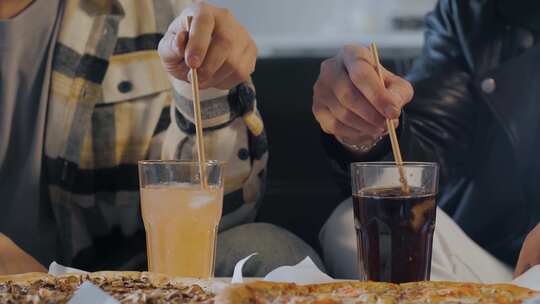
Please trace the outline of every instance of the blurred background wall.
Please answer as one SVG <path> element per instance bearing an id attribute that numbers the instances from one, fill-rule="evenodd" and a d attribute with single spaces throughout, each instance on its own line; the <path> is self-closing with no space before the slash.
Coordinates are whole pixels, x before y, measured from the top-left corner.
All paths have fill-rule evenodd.
<path id="1" fill-rule="evenodd" d="M 213 0 L 209 0 L 218 5 L 230 8 L 253 36 L 259 48 L 259 58 L 253 79 L 256 85 L 259 107 L 265 120 L 270 146 L 270 160 L 268 170 L 268 185 L 264 203 L 258 217 L 258 221 L 271 222 L 289 229 L 318 249 L 318 231 L 332 211 L 343 199 L 350 195 L 350 190 L 341 188 L 335 183 L 332 171 L 320 144 L 320 132 L 317 124 L 311 113 L 312 87 L 318 75 L 321 61 L 335 55 L 340 47 L 349 43 L 367 45 L 372 41 L 378 44 L 383 64 L 398 74 L 406 73 L 412 60 L 419 54 L 422 45 L 425 14 L 434 7 L 436 0 Z"/>

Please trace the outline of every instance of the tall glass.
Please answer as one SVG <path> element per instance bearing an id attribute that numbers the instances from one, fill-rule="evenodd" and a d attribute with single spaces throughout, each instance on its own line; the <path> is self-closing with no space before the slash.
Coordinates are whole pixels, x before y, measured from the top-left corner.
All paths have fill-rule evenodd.
<path id="1" fill-rule="evenodd" d="M 435 226 L 436 206 L 436 197 L 438 186 L 438 165 L 433 163 L 406 162 L 403 166 L 404 174 L 409 188 L 408 192 L 403 191 L 401 187 L 399 170 L 394 162 L 373 162 L 371 163 L 352 163 L 351 168 L 355 224 L 358 248 L 358 260 L 360 279 L 365 280 L 398 283 L 429 280 L 430 274 L 433 235 Z"/>
<path id="2" fill-rule="evenodd" d="M 200 278 L 208 278 L 213 277 L 215 257 L 217 231 L 221 216 L 223 200 L 223 163 L 215 161 L 206 162 L 207 187 L 203 188 L 200 183 L 199 162 L 179 161 L 140 161 L 139 166 L 139 176 L 140 182 L 142 215 L 146 232 L 148 263 L 149 271 L 163 273 L 173 276 Z"/>

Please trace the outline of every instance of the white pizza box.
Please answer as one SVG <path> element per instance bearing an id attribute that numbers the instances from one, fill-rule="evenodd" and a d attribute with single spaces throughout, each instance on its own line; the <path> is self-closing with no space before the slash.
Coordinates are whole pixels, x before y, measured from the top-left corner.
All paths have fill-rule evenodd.
<path id="1" fill-rule="evenodd" d="M 279 267 L 272 271 L 261 280 L 279 282 L 287 282 L 299 284 L 318 284 L 339 281 L 332 278 L 320 270 L 310 258 L 306 257 L 303 261 L 293 266 L 285 266 Z M 68 304 L 116 304 L 118 302 L 99 288 L 88 282 L 84 282 Z M 522 275 L 509 283 L 535 290 L 540 290 L 540 264 L 530 269 Z M 218 279 L 213 282 L 219 284 L 213 286 L 214 291 L 224 287 L 229 283 L 242 283 L 246 281 L 252 281 L 254 278 L 244 278 L 242 274 L 242 270 L 246 262 L 256 254 L 256 252 L 243 259 L 238 262 L 235 267 L 232 279 Z M 85 273 L 87 272 L 77 269 L 63 266 L 53 261 L 49 268 L 49 274 L 54 275 L 60 275 L 66 273 Z M 529 304 L 540 304 L 540 297 L 526 302 Z M 193 280 L 194 284 L 199 280 Z"/>

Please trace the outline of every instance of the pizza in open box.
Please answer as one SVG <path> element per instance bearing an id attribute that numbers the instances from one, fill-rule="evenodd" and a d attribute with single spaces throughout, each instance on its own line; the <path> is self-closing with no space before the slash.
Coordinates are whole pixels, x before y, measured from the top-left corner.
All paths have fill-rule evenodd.
<path id="1" fill-rule="evenodd" d="M 298 285 L 290 283 L 256 282 L 245 284 L 233 284 L 222 291 L 215 297 L 211 290 L 211 281 L 194 281 L 145 272 L 98 272 L 89 274 L 67 274 L 56 277 L 40 273 L 32 273 L 10 276 L 0 276 L 0 304 L 25 303 L 66 303 L 84 281 L 90 281 L 111 295 L 121 303 L 191 303 L 246 304 L 323 303 L 391 304 L 454 303 L 483 303 L 487 304 L 508 303 L 518 304 L 539 296 L 539 292 L 509 284 L 488 285 L 484 284 L 445 282 L 423 282 L 399 284 L 351 281 L 311 285 Z"/>

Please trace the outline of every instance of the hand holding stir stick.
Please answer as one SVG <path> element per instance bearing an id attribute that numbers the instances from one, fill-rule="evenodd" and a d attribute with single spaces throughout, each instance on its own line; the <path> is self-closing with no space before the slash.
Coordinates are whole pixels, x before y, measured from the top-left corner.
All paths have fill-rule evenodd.
<path id="1" fill-rule="evenodd" d="M 195 122 L 196 136 L 196 145 L 198 154 L 199 166 L 199 170 L 201 186 L 205 190 L 208 186 L 206 176 L 206 164 L 203 133 L 202 120 L 200 101 L 199 86 L 197 71 L 197 69 L 191 69 L 190 72 L 191 76 L 191 80 L 193 100 L 194 118 Z M 188 15 L 187 20 L 187 30 L 189 34 L 193 17 Z"/>
<path id="2" fill-rule="evenodd" d="M 399 172 L 400 177 L 401 191 L 407 194 L 411 191 L 410 190 L 405 175 L 403 167 L 403 161 L 401 155 L 399 144 L 396 133 L 395 129 L 395 125 L 391 119 L 386 119 L 386 123 L 391 143 L 393 155 Z M 370 50 L 372 54 L 379 79 L 382 85 L 385 86 L 384 80 L 378 54 L 377 48 L 375 43 L 370 43 Z"/>

